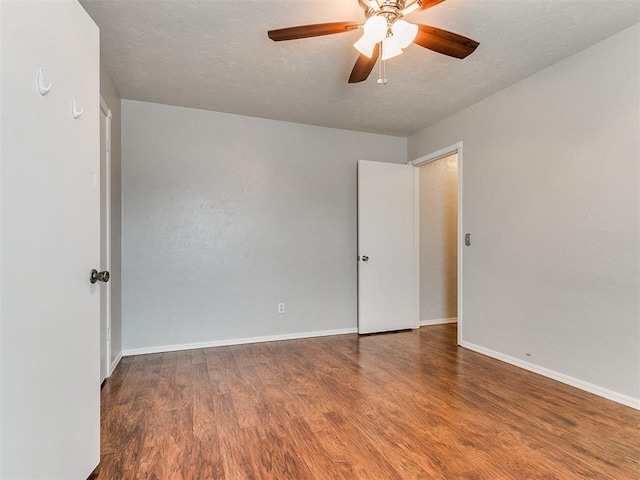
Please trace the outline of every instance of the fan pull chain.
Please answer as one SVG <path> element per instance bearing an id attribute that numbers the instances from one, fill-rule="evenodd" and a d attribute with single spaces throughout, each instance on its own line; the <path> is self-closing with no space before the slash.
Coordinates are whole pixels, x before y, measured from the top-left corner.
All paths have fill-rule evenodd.
<path id="1" fill-rule="evenodd" d="M 378 84 L 382 85 L 386 85 L 388 81 L 386 77 L 386 64 L 384 59 L 383 61 L 383 44 L 384 43 L 380 42 L 380 60 L 378 66 L 379 64 L 379 77 L 377 81 Z"/>

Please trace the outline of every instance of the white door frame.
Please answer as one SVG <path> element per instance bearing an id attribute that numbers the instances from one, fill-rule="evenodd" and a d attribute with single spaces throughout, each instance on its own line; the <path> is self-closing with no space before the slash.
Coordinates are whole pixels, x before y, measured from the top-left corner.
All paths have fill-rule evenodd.
<path id="1" fill-rule="evenodd" d="M 104 114 L 106 118 L 106 145 L 101 145 L 101 149 L 106 147 L 105 162 L 105 179 L 106 199 L 104 209 L 105 220 L 106 226 L 104 233 L 101 226 L 101 245 L 103 233 L 106 241 L 104 246 L 105 250 L 106 265 L 101 266 L 106 270 L 111 271 L 111 184 L 111 132 L 112 112 L 101 95 L 100 98 L 100 104 L 101 114 Z M 110 377 L 112 373 L 111 356 L 111 282 L 107 282 L 101 285 L 101 294 L 106 295 L 106 332 L 101 332 L 101 343 L 105 343 L 106 357 L 106 364 L 105 366 L 106 378 Z"/>
<path id="2" fill-rule="evenodd" d="M 408 162 L 407 163 L 416 167 L 435 161 L 453 154 L 457 154 L 457 227 L 458 231 L 457 240 L 457 344 L 461 345 L 462 340 L 463 322 L 463 252 L 464 243 L 463 222 L 463 145 L 461 141 L 453 145 L 449 146 L 427 155 L 418 158 Z M 419 228 L 415 228 L 415 239 L 419 259 Z M 416 180 L 415 186 L 416 190 L 416 198 L 419 198 L 419 180 Z M 419 201 L 416 201 L 416 218 L 419 219 Z M 420 178 L 417 174 L 415 178 Z"/>

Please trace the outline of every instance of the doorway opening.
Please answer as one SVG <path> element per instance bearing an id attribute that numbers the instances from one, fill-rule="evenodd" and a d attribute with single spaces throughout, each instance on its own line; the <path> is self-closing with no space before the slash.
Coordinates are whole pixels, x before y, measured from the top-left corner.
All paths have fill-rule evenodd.
<path id="1" fill-rule="evenodd" d="M 420 326 L 454 323 L 458 323 L 458 345 L 462 338 L 462 243 L 461 239 L 462 225 L 462 142 L 410 162 L 413 166 L 417 167 L 416 198 L 418 224 L 417 235 L 417 242 L 419 253 L 419 280 Z"/>

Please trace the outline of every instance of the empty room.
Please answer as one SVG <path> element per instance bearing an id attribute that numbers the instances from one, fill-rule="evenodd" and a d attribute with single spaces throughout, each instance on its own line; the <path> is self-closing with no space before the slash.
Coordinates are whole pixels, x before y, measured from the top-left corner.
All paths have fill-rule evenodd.
<path id="1" fill-rule="evenodd" d="M 0 480 L 256 479 L 303 480 L 488 479 L 640 479 L 640 1 L 629 0 L 0 0 Z"/>

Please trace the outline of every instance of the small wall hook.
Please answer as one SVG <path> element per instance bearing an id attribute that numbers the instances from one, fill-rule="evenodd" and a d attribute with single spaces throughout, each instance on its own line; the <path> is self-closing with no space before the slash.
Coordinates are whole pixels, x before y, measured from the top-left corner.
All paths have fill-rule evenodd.
<path id="1" fill-rule="evenodd" d="M 47 94 L 50 90 L 52 86 L 52 82 L 47 85 L 44 84 L 44 75 L 43 68 L 40 68 L 37 79 L 38 83 L 38 87 L 39 93 L 43 96 Z"/>
<path id="2" fill-rule="evenodd" d="M 75 96 L 74 95 L 72 109 L 72 114 L 74 119 L 77 119 L 83 114 L 84 110 L 84 109 L 77 110 L 77 97 Z"/>

